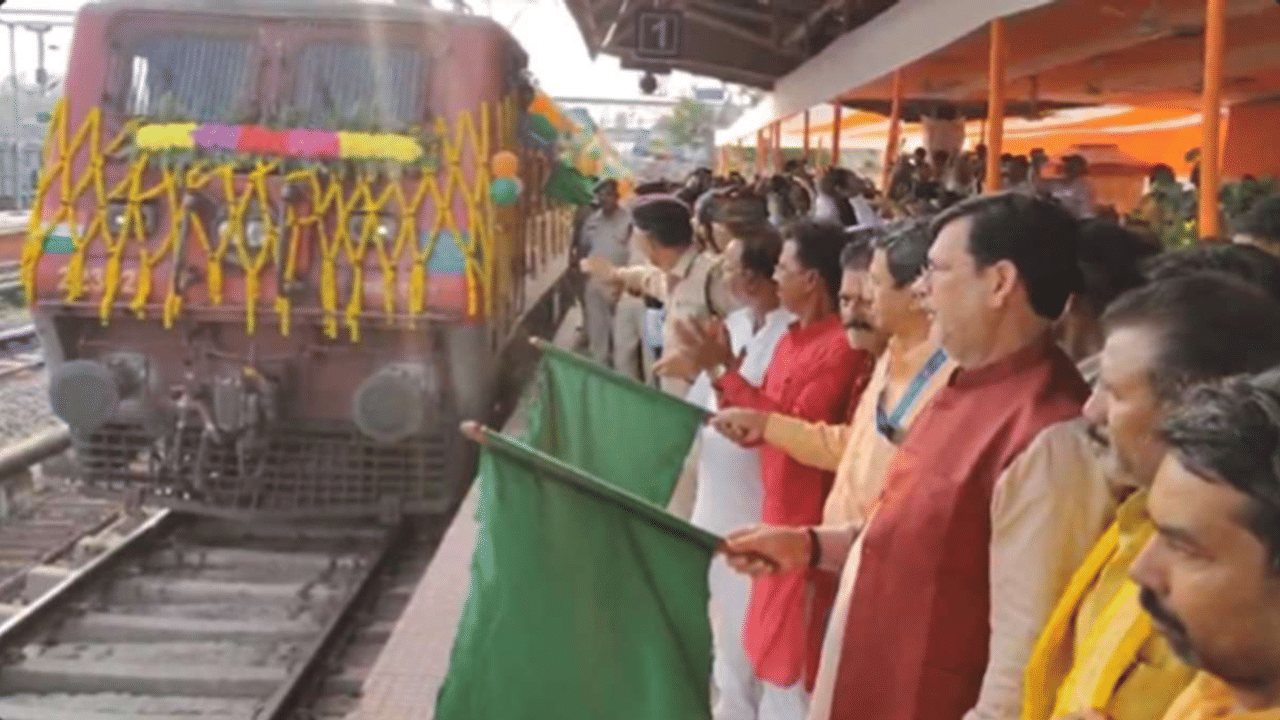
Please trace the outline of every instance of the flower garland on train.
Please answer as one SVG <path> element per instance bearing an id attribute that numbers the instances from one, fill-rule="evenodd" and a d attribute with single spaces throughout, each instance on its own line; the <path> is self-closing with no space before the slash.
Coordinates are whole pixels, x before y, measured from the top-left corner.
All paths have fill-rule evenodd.
<path id="1" fill-rule="evenodd" d="M 415 252 L 407 309 L 414 315 L 425 311 L 427 265 L 441 236 L 448 232 L 464 255 L 469 313 L 493 311 L 492 283 L 495 255 L 494 202 L 489 181 L 490 106 L 482 102 L 478 122 L 469 112 L 460 113 L 451 134 L 445 121 L 437 118 L 433 143 L 424 144 L 414 137 L 384 133 L 276 130 L 251 126 L 181 123 L 127 124 L 115 138 L 103 145 L 101 111 L 94 107 L 73 135 L 68 127 L 65 100 L 57 105 L 45 149 L 45 158 L 56 142 L 58 160 L 46 167 L 39 181 L 22 262 L 23 283 L 30 299 L 35 297 L 36 266 L 49 240 L 60 239 L 69 244 L 66 297 L 72 303 L 82 296 L 86 250 L 98 238 L 108 254 L 99 313 L 106 324 L 116 303 L 125 248 L 133 240 L 138 252 L 137 288 L 128 307 L 141 318 L 152 291 L 152 272 L 160 260 L 177 249 L 179 229 L 187 224 L 208 258 L 206 279 L 212 304 L 222 304 L 222 261 L 231 250 L 245 270 L 245 330 L 255 331 L 260 272 L 269 258 L 285 262 L 284 279 L 291 280 L 296 270 L 298 238 L 303 227 L 315 225 L 321 246 L 320 301 L 326 335 L 336 338 L 339 326 L 337 263 L 343 254 L 354 272 L 351 296 L 342 313 L 352 340 L 358 340 L 363 297 L 363 260 L 372 245 L 382 269 L 384 310 L 389 322 L 395 317 L 398 261 L 407 245 Z M 303 217 L 289 207 L 285 225 L 294 231 L 284 243 L 272 213 L 258 211 L 266 235 L 256 253 L 246 242 L 244 221 L 251 205 L 269 208 L 266 177 L 275 174 L 311 190 L 312 211 Z M 220 186 L 226 203 L 229 232 L 212 239 L 199 219 L 193 223 L 181 199 L 187 191 Z M 374 242 L 374 223 L 366 222 L 357 238 L 348 229 L 354 213 L 378 214 L 395 204 L 401 221 L 393 243 Z M 444 179 L 424 170 L 416 187 L 407 193 L 400 182 L 389 182 L 375 194 L 376 180 L 387 168 L 407 164 L 433 168 L 438 161 L 446 170 Z M 146 246 L 144 204 L 166 201 L 171 220 L 169 229 L 154 251 Z M 321 177 L 325 161 L 345 161 L 357 167 L 355 191 L 345 194 L 340 183 Z M 107 189 L 104 170 L 107 157 L 120 154 L 132 140 L 130 168 L 119 184 Z M 426 242 L 414 242 L 417 210 L 428 196 L 436 209 Z M 172 282 L 162 305 L 164 327 L 171 327 L 182 308 L 182 295 Z M 63 203 L 48 223 L 44 219 L 43 199 L 53 182 L 60 181 Z M 96 198 L 94 214 L 83 227 L 74 216 L 76 201 L 91 190 Z M 282 334 L 288 334 L 292 301 L 282 294 L 275 301 Z M 73 182 L 70 163 L 87 144 L 89 152 L 88 170 Z M 124 200 L 126 215 L 114 232 L 106 216 L 109 203 Z M 513 128 L 516 112 L 509 100 L 498 108 L 500 127 Z M 462 151 L 469 145 L 478 160 L 473 179 L 462 171 Z M 158 163 L 161 177 L 153 187 L 143 187 L 143 173 Z M 460 195 L 466 210 L 465 229 L 453 212 L 454 191 Z M 244 192 L 235 192 L 235 177 L 245 167 L 250 167 Z M 331 210 L 338 217 L 331 237 L 323 220 Z M 67 237 L 58 239 L 51 231 L 64 226 Z"/>

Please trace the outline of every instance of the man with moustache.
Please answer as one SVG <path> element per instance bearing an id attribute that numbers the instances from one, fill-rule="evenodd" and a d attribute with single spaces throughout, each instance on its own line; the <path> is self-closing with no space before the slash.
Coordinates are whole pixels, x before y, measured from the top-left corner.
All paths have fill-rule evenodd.
<path id="1" fill-rule="evenodd" d="M 949 720 L 1017 717 L 1021 698 L 1021 676 L 1034 640 L 1068 578 L 1102 528 L 1108 506 L 1101 489 L 1057 480 L 1050 471 L 1059 457 L 1060 436 L 1077 446 L 1071 423 L 1089 392 L 1073 364 L 1054 341 L 1050 327 L 1079 283 L 1075 252 L 1079 224 L 1061 206 L 1033 197 L 1004 193 L 967 200 L 947 210 L 933 222 L 934 240 L 921 284 L 942 345 L 958 366 L 911 427 L 888 470 L 880 499 L 860 537 L 859 553 L 850 553 L 848 535 L 804 527 L 758 527 L 729 537 L 725 549 L 732 565 L 753 575 L 806 566 L 840 568 L 855 575 L 843 636 L 827 640 L 841 645 L 830 676 L 830 704 L 820 707 L 816 691 L 810 720 Z"/>
<path id="2" fill-rule="evenodd" d="M 879 356 L 867 387 L 860 396 L 851 422 L 832 425 L 739 407 L 719 412 L 714 423 L 746 441 L 762 439 L 806 465 L 836 472 L 834 484 L 823 508 L 823 526 L 835 527 L 852 524 L 862 528 L 882 486 L 884 474 L 900 440 L 916 416 L 955 368 L 930 334 L 931 324 L 911 286 L 924 268 L 932 238 L 926 221 L 910 221 L 890 229 L 876 242 L 867 280 L 861 283 L 860 294 L 870 309 L 870 313 L 851 313 L 850 322 L 856 329 L 869 328 L 888 336 L 888 350 Z"/>
<path id="3" fill-rule="evenodd" d="M 1048 622 L 1027 666 L 1023 720 L 1041 720 L 1101 713 L 1115 720 L 1158 720 L 1192 676 L 1143 617 L 1138 602 L 1138 587 L 1125 578 L 1131 562 L 1153 531 L 1144 514 L 1147 494 L 1166 449 L 1157 432 L 1161 420 L 1177 403 L 1180 393 L 1191 384 L 1267 369 L 1280 361 L 1280 306 L 1259 287 L 1222 273 L 1191 273 L 1128 292 L 1109 307 L 1102 320 L 1106 339 L 1101 353 L 1100 379 L 1083 411 L 1107 446 L 1104 460 L 1114 495 L 1121 503 L 1114 521 L 1076 572 Z M 1058 482 L 1071 482 L 1077 470 L 1062 465 Z"/>
<path id="4" fill-rule="evenodd" d="M 782 304 L 797 317 L 780 342 L 759 389 L 747 381 L 725 340 L 722 328 L 703 327 L 687 322 L 679 324 L 682 347 L 696 367 L 707 369 L 714 380 L 720 407 L 743 407 L 834 424 L 844 420 L 866 355 L 849 347 L 836 306 L 842 271 L 839 261 L 844 233 L 838 228 L 802 222 L 789 230 L 774 276 Z M 815 672 L 823 622 L 834 598 L 835 582 L 831 574 L 803 568 L 754 581 L 743 634 L 744 643 L 756 674 L 766 683 L 759 711 L 761 718 L 799 720 L 807 713 L 807 686 Z M 804 466 L 774 447 L 761 447 L 762 519 L 770 523 L 807 524 L 820 522 L 823 502 L 834 478 L 830 471 Z"/>
<path id="5" fill-rule="evenodd" d="M 1154 626 L 1183 661 L 1202 671 L 1170 707 L 1163 720 L 1275 720 L 1280 717 L 1280 464 L 1280 378 L 1274 370 L 1253 378 L 1240 378 L 1194 390 L 1164 423 L 1159 437 L 1168 450 L 1157 472 L 1147 505 L 1154 534 L 1133 564 L 1129 574 L 1140 587 L 1139 597 Z"/>
<path id="6" fill-rule="evenodd" d="M 875 360 L 885 348 L 887 336 L 872 326 L 869 319 L 871 311 L 869 297 L 866 292 L 875 240 L 882 234 L 878 228 L 860 230 L 850 233 L 846 231 L 848 239 L 841 253 L 842 279 L 838 298 L 841 320 L 844 325 L 850 346 L 866 352 L 867 362 L 865 370 L 869 379 Z M 860 395 L 856 393 L 848 413 L 851 417 Z M 862 387 L 866 381 L 857 383 L 854 387 Z"/>

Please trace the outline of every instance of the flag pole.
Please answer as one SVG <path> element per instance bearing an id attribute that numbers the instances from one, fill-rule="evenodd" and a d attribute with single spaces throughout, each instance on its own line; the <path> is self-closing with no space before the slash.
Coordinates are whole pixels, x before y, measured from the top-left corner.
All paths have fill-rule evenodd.
<path id="1" fill-rule="evenodd" d="M 665 401 L 675 405 L 686 411 L 691 410 L 701 414 L 704 420 L 709 419 L 712 415 L 705 408 L 645 384 L 629 376 L 607 367 L 573 351 L 560 347 L 545 339 L 531 336 L 530 343 L 538 350 L 565 360 L 598 376 L 618 384 L 624 385 L 653 396 L 665 398 Z"/>
<path id="2" fill-rule="evenodd" d="M 463 434 L 490 452 L 495 452 L 541 472 L 548 477 L 581 492 L 623 509 L 643 519 L 651 525 L 676 537 L 714 552 L 722 546 L 723 541 L 719 536 L 693 525 L 651 502 L 605 482 L 559 459 L 474 421 L 466 421 L 459 426 Z"/>

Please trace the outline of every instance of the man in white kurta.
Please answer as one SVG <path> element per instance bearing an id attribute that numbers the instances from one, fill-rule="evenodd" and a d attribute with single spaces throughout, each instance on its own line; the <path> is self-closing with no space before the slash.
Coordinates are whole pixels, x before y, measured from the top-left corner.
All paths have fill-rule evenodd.
<path id="1" fill-rule="evenodd" d="M 744 355 L 740 371 L 748 382 L 759 386 L 781 338 L 795 318 L 779 305 L 776 288 L 770 277 L 782 243 L 767 231 L 760 236 L 731 242 L 726 248 L 724 264 L 729 285 L 744 307 L 730 313 L 724 321 L 733 353 Z M 742 448 L 707 425 L 701 433 L 697 470 L 698 481 L 692 516 L 693 524 L 718 534 L 761 521 L 762 494 L 759 450 Z M 756 720 L 761 688 L 743 648 L 742 633 L 751 582 L 722 563 L 713 563 L 709 572 L 715 653 L 713 675 L 718 694 L 713 720 Z M 713 412 L 718 409 L 709 378 L 703 373 L 694 383 L 686 399 Z"/>

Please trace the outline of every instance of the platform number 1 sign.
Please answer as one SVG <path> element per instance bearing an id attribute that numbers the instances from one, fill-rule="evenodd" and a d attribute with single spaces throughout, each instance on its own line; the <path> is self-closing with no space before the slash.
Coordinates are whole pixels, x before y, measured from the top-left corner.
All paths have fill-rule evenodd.
<path id="1" fill-rule="evenodd" d="M 637 57 L 660 58 L 671 58 L 680 56 L 682 18 L 680 13 L 672 11 L 642 10 L 637 13 L 636 51 Z"/>

